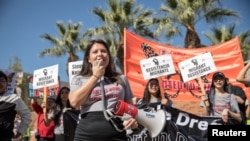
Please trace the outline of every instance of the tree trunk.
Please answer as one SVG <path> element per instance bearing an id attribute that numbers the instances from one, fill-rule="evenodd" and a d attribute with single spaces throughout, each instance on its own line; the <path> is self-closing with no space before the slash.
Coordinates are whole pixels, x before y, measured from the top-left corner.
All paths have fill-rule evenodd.
<path id="1" fill-rule="evenodd" d="M 119 67 L 120 67 L 121 72 L 124 73 L 124 44 L 122 43 L 118 45 L 117 54 L 118 62 L 117 62 Z"/>
<path id="2" fill-rule="evenodd" d="M 185 48 L 197 48 L 201 47 L 201 44 L 200 39 L 198 35 L 194 29 L 188 28 L 186 33 L 185 42 Z"/>

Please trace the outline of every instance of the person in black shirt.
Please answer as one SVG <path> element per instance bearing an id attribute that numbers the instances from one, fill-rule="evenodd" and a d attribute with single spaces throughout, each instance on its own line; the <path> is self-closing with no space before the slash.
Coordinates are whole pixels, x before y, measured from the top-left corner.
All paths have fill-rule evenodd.
<path id="1" fill-rule="evenodd" d="M 245 93 L 243 89 L 239 86 L 231 84 L 228 79 L 227 77 L 228 87 L 228 92 L 232 94 L 236 95 L 236 100 L 239 106 L 240 112 L 241 110 L 242 120 L 242 124 L 246 124 L 246 111 L 245 102 L 247 98 Z"/>

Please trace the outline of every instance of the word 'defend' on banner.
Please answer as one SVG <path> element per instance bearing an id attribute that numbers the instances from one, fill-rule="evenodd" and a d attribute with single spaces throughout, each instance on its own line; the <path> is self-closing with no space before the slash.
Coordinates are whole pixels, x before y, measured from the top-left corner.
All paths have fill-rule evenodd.
<path id="1" fill-rule="evenodd" d="M 58 65 L 59 64 L 48 67 L 43 68 L 35 70 L 33 76 L 33 89 L 38 89 L 46 87 L 51 86 L 58 84 Z"/>
<path id="2" fill-rule="evenodd" d="M 147 59 L 140 60 L 140 66 L 143 74 L 144 80 L 146 80 L 159 77 L 162 76 L 164 76 L 176 73 L 173 62 L 171 55 L 167 54 L 163 55 L 157 56 L 154 57 L 151 57 Z"/>
<path id="3" fill-rule="evenodd" d="M 216 71 L 216 67 L 212 56 L 210 52 L 206 52 L 208 53 L 201 54 L 191 58 L 187 59 L 183 61 L 178 64 L 179 66 L 183 81 L 186 82 L 200 77 Z"/>

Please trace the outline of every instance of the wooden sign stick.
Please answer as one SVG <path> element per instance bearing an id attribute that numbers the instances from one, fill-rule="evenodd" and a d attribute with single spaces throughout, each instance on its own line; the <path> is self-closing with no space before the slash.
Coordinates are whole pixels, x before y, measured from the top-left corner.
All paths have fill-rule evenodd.
<path id="1" fill-rule="evenodd" d="M 46 105 L 47 104 L 47 89 L 48 88 L 44 87 L 43 97 L 43 101 Z M 43 108 L 43 113 L 46 113 L 47 111 L 46 107 L 48 106 L 45 106 L 45 108 Z"/>
<path id="2" fill-rule="evenodd" d="M 161 104 L 165 105 L 165 103 L 167 100 L 167 98 L 165 96 L 163 87 L 162 82 L 162 81 L 161 77 L 158 77 L 157 79 L 159 84 L 161 97 Z"/>
<path id="3" fill-rule="evenodd" d="M 200 78 L 196 78 L 198 79 L 198 83 L 202 92 L 203 95 L 206 95 L 206 91 L 205 91 L 203 82 L 202 81 L 201 77 L 198 77 Z M 209 103 L 207 99 L 206 101 L 204 101 L 205 106 L 206 108 L 209 107 Z"/>

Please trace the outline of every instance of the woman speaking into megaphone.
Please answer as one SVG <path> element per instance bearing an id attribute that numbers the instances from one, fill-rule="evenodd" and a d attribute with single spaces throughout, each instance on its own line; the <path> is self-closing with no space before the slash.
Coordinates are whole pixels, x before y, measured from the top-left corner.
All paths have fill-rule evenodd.
<path id="1" fill-rule="evenodd" d="M 112 111 L 114 107 L 118 100 L 123 100 L 127 102 L 132 104 L 132 100 L 133 96 L 131 89 L 126 77 L 120 74 L 115 70 L 115 66 L 111 57 L 108 45 L 102 40 L 91 40 L 88 44 L 85 53 L 82 68 L 79 74 L 71 80 L 70 88 L 71 90 L 69 97 L 70 102 L 73 107 L 80 107 L 81 109 L 80 119 L 75 132 L 74 141 L 114 141 L 112 140 L 121 141 L 126 141 L 126 131 L 122 129 L 122 132 L 117 131 L 110 117 L 107 117 L 107 111 Z M 117 126 L 123 126 L 124 129 L 133 128 L 138 127 L 137 122 L 134 118 L 130 117 L 125 122 Z"/>

